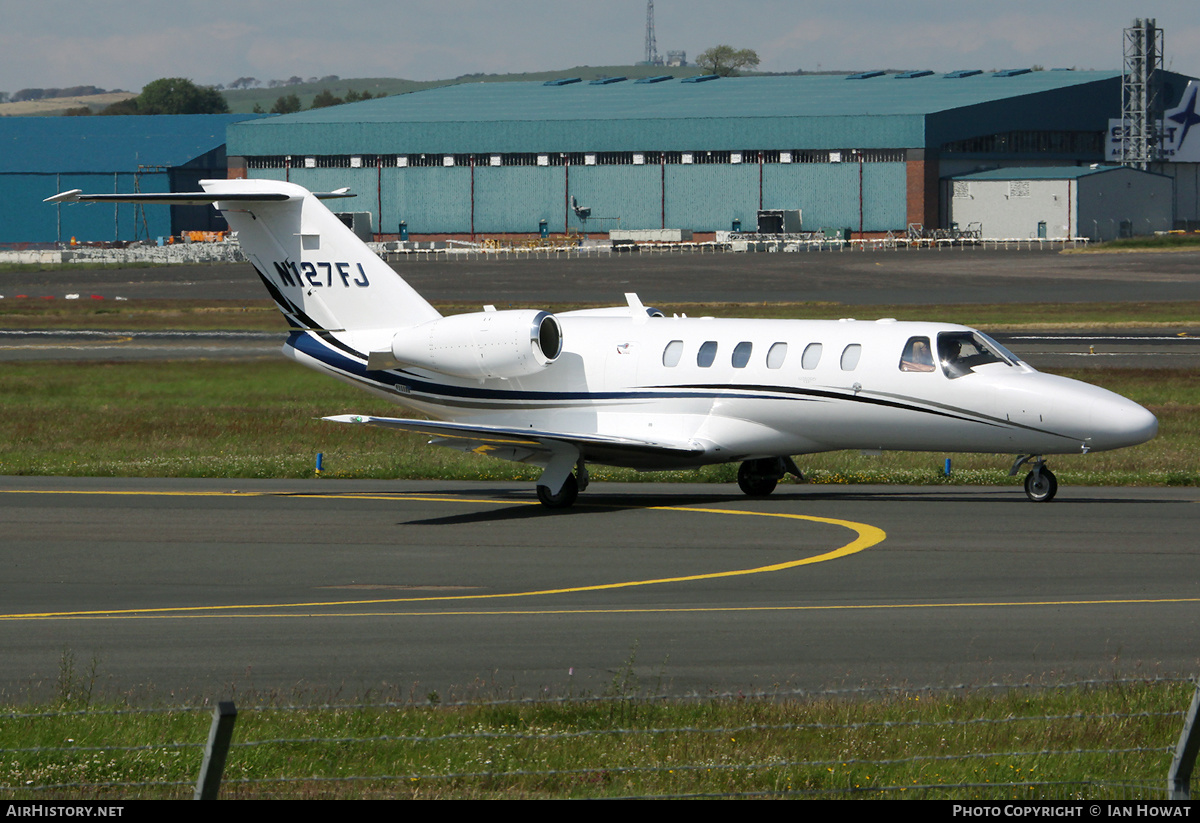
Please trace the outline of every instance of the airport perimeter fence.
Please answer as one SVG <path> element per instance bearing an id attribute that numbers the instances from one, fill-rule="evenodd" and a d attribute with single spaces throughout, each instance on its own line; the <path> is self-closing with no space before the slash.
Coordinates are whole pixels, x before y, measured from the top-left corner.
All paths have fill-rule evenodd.
<path id="1" fill-rule="evenodd" d="M 1200 693 L 1190 682 L 1162 679 L 1076 682 L 1047 688 L 1001 684 L 952 689 L 901 688 L 677 697 L 619 696 L 557 699 L 400 702 L 350 705 L 266 705 L 208 708 L 16 710 L 0 715 L 0 799 L 8 801 L 86 800 L 99 802 L 148 798 L 687 798 L 720 797 L 917 798 L 991 802 L 1187 800 L 1200 735 L 1196 719 Z M 1080 698 L 1089 693 L 1105 696 L 1099 701 Z"/>
<path id="2" fill-rule="evenodd" d="M 0 263 L 19 265 L 35 265 L 86 264 L 162 266 L 245 262 L 239 243 L 231 240 L 223 242 L 180 243 L 160 246 L 133 244 L 119 246 L 83 245 L 48 248 L 0 249 Z"/>
<path id="3" fill-rule="evenodd" d="M 418 248 L 394 249 L 395 243 L 376 244 L 376 251 L 388 262 L 417 261 L 455 261 L 470 262 L 486 259 L 536 260 L 540 259 L 619 258 L 629 254 L 644 255 L 694 255 L 736 253 L 842 253 L 921 250 L 1056 250 L 1086 248 L 1091 241 L 1087 238 L 1042 239 L 1034 238 L 988 238 L 972 240 L 952 239 L 911 239 L 898 237 L 892 238 L 797 240 L 768 239 L 725 241 L 640 242 L 635 245 L 608 245 L 504 247 L 490 248 L 458 245 L 440 248 Z"/>
<path id="4" fill-rule="evenodd" d="M 1089 238 L 1044 239 L 1030 238 L 940 239 L 892 237 L 845 240 L 837 239 L 792 240 L 768 238 L 694 242 L 649 242 L 627 245 L 604 242 L 579 245 L 489 247 L 481 243 L 454 242 L 404 245 L 393 241 L 367 244 L 387 262 L 415 261 L 455 261 L 602 258 L 618 259 L 627 255 L 682 255 L 738 253 L 832 253 L 902 251 L 919 249 L 954 250 L 1056 250 L 1088 247 Z M 0 263 L 44 265 L 74 264 L 139 265 L 163 266 L 242 262 L 246 259 L 235 239 L 223 242 L 180 243 L 169 245 L 128 245 L 122 248 L 84 245 L 56 248 L 0 249 Z"/>

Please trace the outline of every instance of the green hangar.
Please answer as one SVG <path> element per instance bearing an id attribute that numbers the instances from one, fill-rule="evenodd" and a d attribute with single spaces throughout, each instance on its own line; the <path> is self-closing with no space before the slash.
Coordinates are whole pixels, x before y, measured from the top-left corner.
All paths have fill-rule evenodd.
<path id="1" fill-rule="evenodd" d="M 317 191 L 348 187 L 358 195 L 353 210 L 370 213 L 374 233 L 396 235 L 403 224 L 412 235 L 529 234 L 544 226 L 551 232 L 673 228 L 704 232 L 755 227 L 759 209 L 800 209 L 805 229 L 848 228 L 855 234 L 902 233 L 911 225 L 945 226 L 950 218 L 943 179 L 1003 167 L 1066 167 L 1104 162 L 1110 119 L 1121 117 L 1121 76 L 1119 71 L 1020 70 L 741 77 L 559 79 L 545 83 L 470 83 L 229 125 L 227 148 L 231 176 L 290 180 Z M 1189 78 L 1164 71 L 1160 95 L 1169 107 L 1181 98 Z M 1162 174 L 1190 176 L 1177 187 L 1184 195 L 1196 186 L 1194 164 L 1163 164 Z M 1196 201 L 1177 199 L 1178 218 L 1195 218 Z"/>

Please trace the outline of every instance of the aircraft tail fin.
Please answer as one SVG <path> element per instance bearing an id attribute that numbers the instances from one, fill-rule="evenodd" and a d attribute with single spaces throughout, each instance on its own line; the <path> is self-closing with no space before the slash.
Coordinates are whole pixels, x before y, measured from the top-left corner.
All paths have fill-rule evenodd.
<path id="1" fill-rule="evenodd" d="M 395 330 L 436 319 L 442 316 L 333 214 L 320 200 L 350 196 L 346 190 L 316 194 L 298 185 L 266 179 L 201 180 L 202 192 L 151 194 L 85 194 L 77 189 L 48 198 L 46 202 L 107 201 L 158 203 L 180 205 L 212 204 L 222 212 L 273 299 L 292 325 L 304 329 L 339 331 Z"/>

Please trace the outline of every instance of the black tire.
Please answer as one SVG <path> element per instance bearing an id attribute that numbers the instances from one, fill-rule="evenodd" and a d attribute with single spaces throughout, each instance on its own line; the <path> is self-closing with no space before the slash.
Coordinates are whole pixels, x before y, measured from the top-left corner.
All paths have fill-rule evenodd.
<path id="1" fill-rule="evenodd" d="M 1058 485 L 1055 475 L 1047 468 L 1043 467 L 1038 471 L 1030 471 L 1025 480 L 1025 491 L 1030 501 L 1035 502 L 1051 502 L 1057 493 Z"/>
<path id="2" fill-rule="evenodd" d="M 570 474 L 559 493 L 552 495 L 546 486 L 538 485 L 536 489 L 539 501 L 547 508 L 568 508 L 575 503 L 579 493 L 578 483 L 574 474 Z"/>
<path id="3" fill-rule="evenodd" d="M 772 475 L 761 473 L 760 464 L 764 462 L 768 463 L 771 461 L 746 461 L 741 464 L 738 473 L 738 484 L 740 488 L 746 495 L 754 497 L 761 497 L 770 495 L 777 486 L 778 478 Z"/>

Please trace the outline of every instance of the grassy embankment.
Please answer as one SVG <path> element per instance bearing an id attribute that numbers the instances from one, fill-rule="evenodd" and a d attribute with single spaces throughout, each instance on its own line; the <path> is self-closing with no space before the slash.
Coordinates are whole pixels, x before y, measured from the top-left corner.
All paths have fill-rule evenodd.
<path id="1" fill-rule="evenodd" d="M 1185 233 L 1181 232 L 1162 235 L 1143 236 L 1112 240 L 1083 249 L 1066 250 L 1065 253 L 1111 253 L 1133 251 L 1180 251 L 1200 248 L 1200 233 L 1196 232 Z"/>
<path id="2" fill-rule="evenodd" d="M 1123 684 L 1100 688 L 984 690 L 945 694 L 900 691 L 880 697 L 683 701 L 620 699 L 627 684 L 617 674 L 612 699 L 571 702 L 325 708 L 306 710 L 250 709 L 242 698 L 222 792 L 224 798 L 591 798 L 630 796 L 751 794 L 837 798 L 1000 800 L 1159 799 L 1193 685 L 1182 683 Z M 207 735 L 209 712 L 58 713 L 80 707 L 74 691 L 67 700 L 0 723 L 0 749 L 7 751 L 0 772 L 0 798 L 7 800 L 189 798 L 202 756 L 201 748 L 172 748 L 167 741 L 202 743 Z M 181 786 L 152 785 L 75 787 L 71 784 L 156 784 L 180 780 Z M 266 745 L 237 746 L 251 741 L 274 741 Z M 45 792 L 24 787 L 58 785 Z"/>
<path id="3" fill-rule="evenodd" d="M 258 361 L 195 361 L 120 363 L 8 363 L 0 374 L 0 474 L 114 476 L 310 477 L 318 451 L 325 454 L 325 477 L 533 480 L 537 469 L 428 446 L 422 437 L 321 422 L 321 416 L 351 412 L 396 415 L 397 407 L 283 360 L 275 358 Z M 1052 464 L 1061 481 L 1071 484 L 1193 485 L 1200 482 L 1200 375 L 1191 370 L 1110 370 L 1066 373 L 1121 393 L 1150 408 L 1160 418 L 1160 437 L 1148 444 L 1117 452 L 1055 457 Z M 664 307 L 691 315 L 840 317 L 941 317 L 982 327 L 1182 327 L 1200 319 L 1200 303 L 1173 303 L 1006 306 L 889 307 L 792 304 Z M 279 315 L 264 302 L 229 306 L 179 301 L 5 301 L 0 307 L 0 328 L 228 328 L 284 330 Z M 799 463 L 813 483 L 1007 483 L 1007 458 L 992 456 L 892 453 L 875 456 L 844 452 L 804 457 Z M 594 479 L 732 482 L 736 466 L 717 466 L 700 471 L 645 474 L 596 466 Z M 948 479 L 941 475 L 944 457 L 953 456 L 954 474 Z M 448 312 L 469 307 L 441 307 Z"/>

